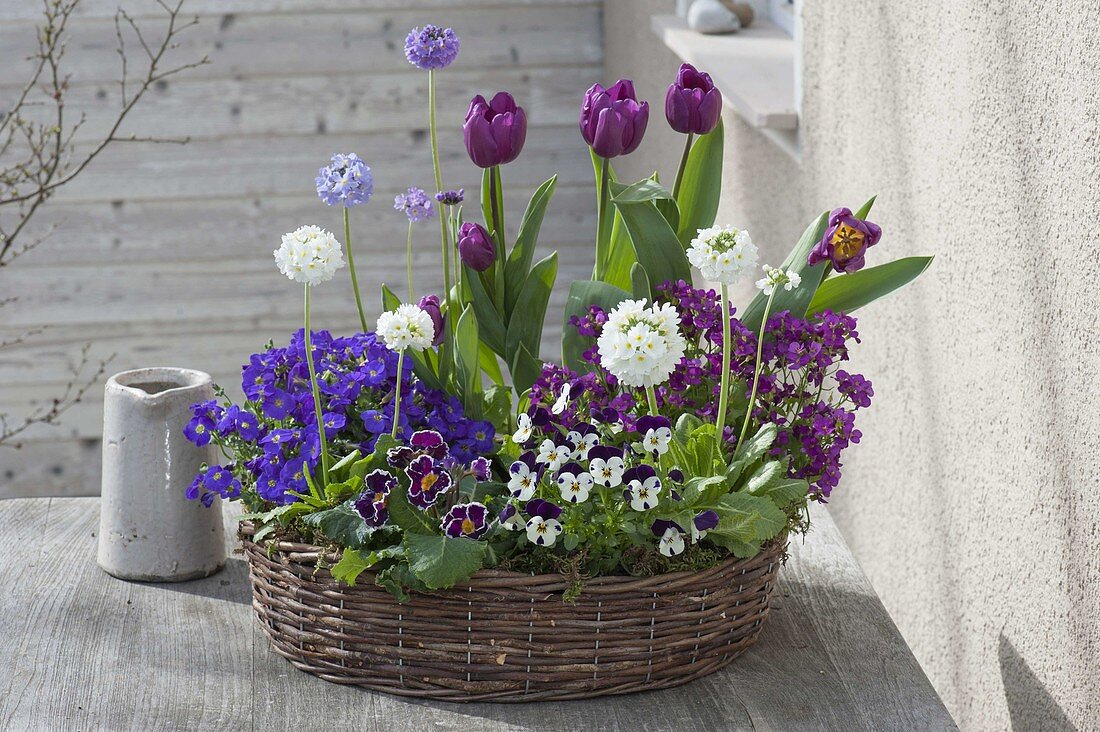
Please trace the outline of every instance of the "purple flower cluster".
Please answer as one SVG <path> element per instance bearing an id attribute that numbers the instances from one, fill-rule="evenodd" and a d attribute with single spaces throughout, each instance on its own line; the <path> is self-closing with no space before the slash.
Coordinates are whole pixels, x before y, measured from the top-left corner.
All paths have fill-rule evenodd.
<path id="1" fill-rule="evenodd" d="M 456 59 L 460 48 L 460 41 L 452 28 L 441 28 L 435 25 L 427 24 L 422 27 L 414 27 L 407 36 L 404 48 L 406 58 L 413 65 L 425 70 L 435 70 L 447 67 Z"/>
<path id="2" fill-rule="evenodd" d="M 287 504 L 298 499 L 287 491 L 301 492 L 307 489 L 305 470 L 316 470 L 321 450 L 305 354 L 303 331 L 299 330 L 285 347 L 273 347 L 251 357 L 242 374 L 242 387 L 246 400 L 242 405 L 202 402 L 191 407 L 193 416 L 183 431 L 197 446 L 213 442 L 238 456 L 235 465 L 225 468 L 238 482 L 225 483 L 213 465 L 189 491 L 197 497 L 215 494 L 230 497 L 243 486 L 253 486 L 262 500 Z M 337 339 L 324 330 L 312 334 L 313 358 L 322 398 L 322 422 L 327 440 L 338 457 L 355 449 L 370 452 L 379 435 L 392 430 L 398 357 L 370 332 Z M 466 462 L 493 450 L 494 427 L 488 422 L 467 419 L 458 399 L 443 392 L 431 390 L 413 378 L 410 362 L 403 371 L 398 436 L 408 436 L 421 429 L 432 429 L 450 444 L 449 452 L 457 460 Z"/>
<path id="3" fill-rule="evenodd" d="M 433 215 L 433 208 L 430 198 L 423 189 L 416 187 L 410 187 L 406 193 L 395 196 L 394 203 L 394 209 L 405 213 L 410 222 L 417 223 L 427 220 Z"/>
<path id="4" fill-rule="evenodd" d="M 344 154 L 333 154 L 329 165 L 320 169 L 315 181 L 317 194 L 326 205 L 340 205 L 350 207 L 368 202 L 373 192 L 373 177 L 370 167 L 354 153 Z"/>
<path id="5" fill-rule="evenodd" d="M 445 205 L 450 206 L 456 206 L 462 203 L 464 199 L 464 189 L 460 189 L 454 190 L 449 190 L 437 192 L 435 196 L 436 200 Z"/>

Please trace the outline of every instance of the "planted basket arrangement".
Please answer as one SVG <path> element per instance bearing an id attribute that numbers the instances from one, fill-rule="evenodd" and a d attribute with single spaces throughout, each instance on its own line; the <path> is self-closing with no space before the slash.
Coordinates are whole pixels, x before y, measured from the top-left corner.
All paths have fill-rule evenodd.
<path id="1" fill-rule="evenodd" d="M 284 347 L 270 344 L 243 367 L 243 399 L 197 403 L 184 432 L 197 444 L 218 444 L 225 464 L 203 466 L 188 494 L 210 506 L 216 495 L 244 502 L 241 535 L 251 571 L 254 607 L 274 649 L 300 668 L 331 681 L 406 695 L 462 701 L 567 699 L 675 686 L 722 668 L 757 639 L 790 535 L 809 530 L 811 503 L 825 501 L 839 482 L 842 452 L 861 437 L 854 417 L 874 396 L 869 380 L 844 368 L 857 333 L 853 311 L 913 280 L 931 258 L 909 258 L 864 268 L 882 233 L 868 218 L 872 203 L 821 213 L 779 267 L 757 266 L 758 253 L 747 231 L 715 223 L 722 164 L 721 94 L 707 75 L 685 64 L 666 93 L 666 120 L 685 140 L 683 158 L 671 189 L 655 176 L 630 184 L 618 180 L 611 161 L 639 147 L 650 111 L 627 80 L 588 89 L 581 106 L 580 129 L 593 159 L 598 207 L 594 274 L 569 286 L 560 363 L 540 359 L 544 319 L 557 275 L 557 253 L 535 261 L 538 233 L 554 193 L 555 177 L 538 186 L 511 242 L 506 234 L 502 168 L 521 154 L 526 135 L 526 113 L 507 92 L 472 99 L 462 130 L 471 161 L 484 170 L 477 215 L 468 217 L 462 190 L 445 190 L 436 143 L 435 76 L 457 58 L 460 43 L 451 28 L 413 28 L 404 45 L 409 62 L 427 71 L 435 196 L 413 187 L 394 201 L 409 222 L 406 282 L 381 288 L 384 312 L 369 329 L 351 244 L 351 210 L 371 199 L 374 179 L 367 163 L 355 154 L 336 154 L 315 180 L 322 201 L 342 209 L 344 241 L 314 225 L 284 235 L 274 258 L 283 275 L 303 285 L 305 323 Z M 362 331 L 339 337 L 310 326 L 310 293 L 344 266 L 345 260 Z M 419 293 L 412 277 L 412 246 L 418 225 L 438 219 L 442 291 Z M 729 301 L 729 286 L 743 276 L 757 280 L 758 294 L 740 310 Z M 693 286 L 693 267 L 718 291 Z"/>

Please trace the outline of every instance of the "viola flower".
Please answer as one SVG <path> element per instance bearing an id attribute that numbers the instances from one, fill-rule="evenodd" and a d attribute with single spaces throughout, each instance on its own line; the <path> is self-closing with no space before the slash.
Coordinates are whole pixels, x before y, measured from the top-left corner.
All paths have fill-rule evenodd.
<path id="1" fill-rule="evenodd" d="M 401 304 L 396 310 L 383 313 L 378 318 L 376 329 L 377 334 L 391 350 L 400 352 L 408 348 L 418 351 L 422 351 L 430 347 L 434 338 L 434 325 L 429 314 L 419 307 L 411 304 Z"/>
<path id="2" fill-rule="evenodd" d="M 274 257 L 281 272 L 291 280 L 311 286 L 330 280 L 344 263 L 341 245 L 331 233 L 316 226 L 302 226 L 294 231 L 283 235 L 280 247 L 274 251 Z"/>
<path id="3" fill-rule="evenodd" d="M 387 502 L 389 493 L 398 486 L 397 478 L 385 470 L 376 469 L 365 477 L 365 489 L 355 501 L 354 506 L 356 511 L 368 526 L 376 528 L 382 526 L 388 518 Z"/>
<path id="4" fill-rule="evenodd" d="M 658 544 L 658 549 L 661 554 L 667 557 L 671 557 L 682 553 L 685 549 L 685 544 L 682 533 L 673 527 L 669 527 L 662 536 Z"/>
<path id="5" fill-rule="evenodd" d="M 648 388 L 667 380 L 685 353 L 687 343 L 678 330 L 679 316 L 674 307 L 667 303 L 646 307 L 646 300 L 624 300 L 611 313 L 597 342 L 601 365 L 627 386 Z"/>
<path id="6" fill-rule="evenodd" d="M 329 165 L 321 168 L 315 181 L 317 193 L 323 202 L 330 206 L 339 204 L 347 208 L 368 202 L 373 193 L 373 177 L 370 167 L 354 153 L 342 154 L 333 154 Z"/>
<path id="7" fill-rule="evenodd" d="M 706 510 L 696 515 L 693 520 L 691 526 L 691 541 L 693 545 L 706 536 L 707 531 L 711 530 L 717 526 L 719 522 L 719 516 L 714 510 Z"/>
<path id="8" fill-rule="evenodd" d="M 588 460 L 591 449 L 598 445 L 598 435 L 595 428 L 588 424 L 582 424 L 576 429 L 572 430 L 567 433 L 567 440 L 572 444 L 574 449 L 570 459 L 579 460 Z"/>
<path id="9" fill-rule="evenodd" d="M 462 537 L 477 539 L 484 535 L 488 528 L 487 518 L 488 512 L 486 506 L 477 502 L 465 504 L 457 504 L 452 507 L 441 521 L 440 527 L 446 536 L 455 538 Z"/>
<path id="10" fill-rule="evenodd" d="M 636 511 L 647 511 L 655 507 L 659 500 L 659 496 L 662 485 L 660 480 L 651 466 L 643 464 L 628 471 L 623 475 L 623 480 L 628 486 L 624 496 L 630 503 L 632 509 Z"/>
<path id="11" fill-rule="evenodd" d="M 527 120 L 523 108 L 518 106 L 510 93 L 500 91 L 488 102 L 480 94 L 473 98 L 468 109 L 463 127 L 464 141 L 470 159 L 480 168 L 490 168 L 508 163 L 516 159 L 524 146 L 527 128 Z"/>
<path id="12" fill-rule="evenodd" d="M 537 545 L 548 547 L 553 545 L 563 529 L 561 523 L 557 520 L 561 513 L 561 508 L 547 501 L 540 499 L 533 499 L 526 504 L 526 511 L 530 516 L 526 526 L 528 540 Z"/>
<path id="13" fill-rule="evenodd" d="M 636 426 L 636 430 L 643 435 L 642 440 L 632 445 L 637 452 L 650 454 L 663 455 L 668 452 L 672 434 L 669 421 L 663 417 L 646 415 L 640 418 Z"/>
<path id="14" fill-rule="evenodd" d="M 716 226 L 699 230 L 696 236 L 691 242 L 687 252 L 688 261 L 701 272 L 704 278 L 710 281 L 729 285 L 734 283 L 756 266 L 758 251 L 747 231 L 735 229 L 728 225 L 724 227 Z"/>
<path id="15" fill-rule="evenodd" d="M 607 487 L 615 487 L 622 484 L 625 470 L 625 463 L 619 450 L 609 447 L 597 447 L 589 450 L 589 470 L 595 483 Z"/>
<path id="16" fill-rule="evenodd" d="M 666 119 L 674 131 L 685 134 L 707 134 L 716 127 L 721 115 L 722 105 L 722 96 L 708 73 L 698 71 L 692 64 L 682 63 L 675 81 L 667 90 L 665 104 Z"/>
<path id="17" fill-rule="evenodd" d="M 563 499 L 571 503 L 582 503 L 587 500 L 594 482 L 592 476 L 575 463 L 570 463 L 562 468 L 557 477 L 557 482 Z"/>
<path id="18" fill-rule="evenodd" d="M 756 287 L 762 291 L 766 296 L 771 296 L 777 286 L 782 286 L 784 290 L 789 291 L 796 288 L 800 285 L 801 279 L 800 275 L 793 271 L 770 267 L 766 263 L 763 267 L 766 276 L 756 282 Z"/>
<path id="19" fill-rule="evenodd" d="M 498 516 L 498 520 L 501 526 L 510 531 L 517 531 L 525 528 L 526 524 L 519 512 L 514 504 L 508 503 Z"/>
<path id="20" fill-rule="evenodd" d="M 512 463 L 509 469 L 510 476 L 507 487 L 512 497 L 522 501 L 527 501 L 534 495 L 539 478 L 539 473 L 535 466 L 535 459 L 533 453 L 527 452 L 522 455 L 518 461 Z"/>
<path id="21" fill-rule="evenodd" d="M 560 444 L 551 439 L 546 439 L 539 445 L 539 452 L 535 460 L 540 463 L 546 463 L 548 468 L 552 471 L 556 471 L 567 461 L 571 458 L 572 450 L 567 444 Z"/>
<path id="22" fill-rule="evenodd" d="M 555 415 L 560 415 L 564 412 L 569 401 L 571 387 L 569 383 L 566 383 L 562 386 L 560 394 L 551 409 L 551 413 Z"/>
<path id="23" fill-rule="evenodd" d="M 477 272 L 482 272 L 488 269 L 496 259 L 496 249 L 492 239 L 487 230 L 482 226 L 474 222 L 464 222 L 459 230 L 457 246 L 462 263 L 467 267 Z"/>
<path id="24" fill-rule="evenodd" d="M 469 471 L 478 481 L 488 481 L 491 476 L 491 464 L 488 458 L 482 456 L 478 456 L 469 464 Z"/>
<path id="25" fill-rule="evenodd" d="M 454 190 L 450 190 L 437 192 L 435 196 L 436 200 L 447 206 L 456 206 L 462 203 L 464 199 L 464 189 L 460 189 Z"/>
<path id="26" fill-rule="evenodd" d="M 435 25 L 427 24 L 422 27 L 414 27 L 407 35 L 404 48 L 406 58 L 412 64 L 423 70 L 435 70 L 447 67 L 456 59 L 460 49 L 460 41 L 452 28 L 441 28 Z"/>
<path id="27" fill-rule="evenodd" d="M 580 126 L 582 137 L 599 157 L 611 158 L 631 153 L 640 145 L 648 122 L 649 102 L 638 102 L 632 80 L 620 80 L 607 89 L 596 83 L 586 93 L 581 107 Z"/>
<path id="28" fill-rule="evenodd" d="M 856 218 L 848 208 L 839 208 L 832 211 L 829 217 L 828 226 L 822 238 L 813 248 L 808 257 L 808 262 L 811 266 L 828 260 L 836 272 L 854 272 L 864 267 L 866 250 L 877 244 L 881 237 L 881 228 L 876 224 Z"/>
<path id="29" fill-rule="evenodd" d="M 433 207 L 425 191 L 417 187 L 411 187 L 403 194 L 398 194 L 394 200 L 394 209 L 405 213 L 411 223 L 418 223 L 433 217 Z"/>
<path id="30" fill-rule="evenodd" d="M 512 439 L 516 444 L 521 445 L 529 440 L 532 435 L 532 421 L 529 415 L 525 413 L 520 413 L 517 417 L 517 430 L 512 434 Z"/>
<path id="31" fill-rule="evenodd" d="M 452 481 L 450 474 L 441 464 L 428 455 L 421 455 L 412 461 L 405 471 L 410 481 L 408 492 L 409 503 L 423 510 L 432 506 L 441 494 L 447 491 L 451 487 Z"/>

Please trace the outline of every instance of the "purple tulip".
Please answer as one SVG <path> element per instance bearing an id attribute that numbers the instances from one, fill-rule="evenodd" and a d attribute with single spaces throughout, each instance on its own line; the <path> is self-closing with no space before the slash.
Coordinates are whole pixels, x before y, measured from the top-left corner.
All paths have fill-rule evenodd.
<path id="1" fill-rule="evenodd" d="M 881 236 L 881 228 L 874 223 L 856 218 L 848 208 L 838 208 L 831 212 L 825 234 L 810 252 L 808 259 L 809 265 L 814 265 L 829 260 L 836 272 L 856 272 L 864 266 L 866 249 L 877 244 Z"/>
<path id="2" fill-rule="evenodd" d="M 670 85 L 666 94 L 665 107 L 666 118 L 670 126 L 677 132 L 687 134 L 707 134 L 715 128 L 719 120 L 722 107 L 722 94 L 715 86 L 710 75 L 699 71 L 692 64 L 684 63 L 680 68 L 674 83 Z"/>
<path id="3" fill-rule="evenodd" d="M 641 142 L 648 122 L 649 108 L 648 102 L 638 102 L 632 80 L 620 80 L 606 90 L 599 84 L 594 84 L 586 93 L 581 107 L 580 128 L 584 139 L 601 158 L 612 158 L 633 152 Z"/>
<path id="4" fill-rule="evenodd" d="M 482 95 L 475 96 L 471 101 L 463 127 L 465 145 L 471 159 L 478 167 L 488 168 L 508 163 L 516 159 L 522 150 L 525 140 L 527 123 L 524 109 L 517 106 L 513 96 L 503 91 L 497 93 L 488 103 Z"/>
<path id="5" fill-rule="evenodd" d="M 439 297 L 435 295 L 428 295 L 421 297 L 417 304 L 419 308 L 427 313 L 432 321 L 434 329 L 434 337 L 433 341 L 434 345 L 438 345 L 442 342 L 443 334 L 443 316 L 441 310 Z"/>
<path id="6" fill-rule="evenodd" d="M 458 245 L 459 253 L 463 263 L 468 267 L 478 272 L 483 272 L 493 265 L 496 255 L 496 248 L 487 230 L 479 224 L 472 222 L 465 222 L 459 230 Z"/>

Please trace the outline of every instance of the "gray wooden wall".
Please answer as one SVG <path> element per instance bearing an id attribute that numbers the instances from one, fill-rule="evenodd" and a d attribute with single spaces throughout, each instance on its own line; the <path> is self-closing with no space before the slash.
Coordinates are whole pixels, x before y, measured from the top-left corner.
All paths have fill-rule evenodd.
<path id="1" fill-rule="evenodd" d="M 543 250 L 559 249 L 562 261 L 555 310 L 548 317 L 547 352 L 556 352 L 564 287 L 590 269 L 594 214 L 591 166 L 575 124 L 580 97 L 603 70 L 601 2 L 594 0 L 190 0 L 202 23 L 184 35 L 174 57 L 182 61 L 208 54 L 212 64 L 166 81 L 129 119 L 126 132 L 192 137 L 188 145 L 117 144 L 43 210 L 38 227 L 58 225 L 48 242 L 0 274 L 0 294 L 19 300 L 0 312 L 0 337 L 44 325 L 48 329 L 25 344 L 0 351 L 0 411 L 17 414 L 58 394 L 83 344 L 93 343 L 92 356 L 115 355 L 110 372 L 146 365 L 180 365 L 208 370 L 225 386 L 238 388 L 239 366 L 269 338 L 284 341 L 300 319 L 300 290 L 278 273 L 270 256 L 283 232 L 314 222 L 342 235 L 339 210 L 325 207 L 313 192 L 313 177 L 332 152 L 358 152 L 375 170 L 376 198 L 353 212 L 353 238 L 372 316 L 378 312 L 378 283 L 404 283 L 405 218 L 391 208 L 393 195 L 411 184 L 433 189 L 426 126 L 426 74 L 408 65 L 401 50 L 407 29 L 428 22 L 453 26 L 463 40 L 459 61 L 439 75 L 441 139 L 445 184 L 476 192 L 480 172 L 466 159 L 459 128 L 471 95 L 509 89 L 527 110 L 530 122 L 525 153 L 504 171 L 512 229 L 533 186 L 557 171 L 561 179 L 540 241 Z M 0 450 L 0 496 L 83 494 L 98 492 L 101 385 L 68 414 L 62 427 L 37 431 L 21 451 Z M 119 100 L 112 18 L 117 0 L 85 0 L 70 30 L 71 107 L 86 110 L 85 145 L 102 129 Z M 38 3 L 20 0 L 0 4 L 0 99 L 10 97 L 25 76 Z M 314 310 L 314 326 L 349 332 L 357 322 L 346 276 L 320 290 Z M 417 289 L 423 292 L 438 281 L 439 231 L 433 221 L 418 229 L 415 247 Z M 154 26 L 157 8 L 151 0 L 131 0 L 123 4 L 140 22 Z"/>

